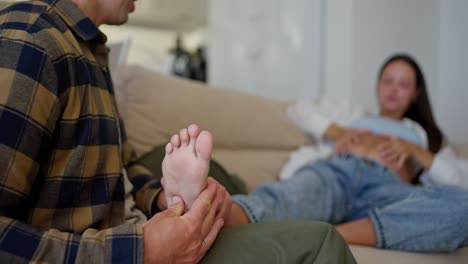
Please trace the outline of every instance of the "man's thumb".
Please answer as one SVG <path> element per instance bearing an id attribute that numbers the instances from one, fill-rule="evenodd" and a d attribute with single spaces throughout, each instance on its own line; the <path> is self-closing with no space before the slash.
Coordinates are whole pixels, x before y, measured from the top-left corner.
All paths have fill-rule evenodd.
<path id="1" fill-rule="evenodd" d="M 174 196 L 173 198 L 172 196 L 172 203 L 168 209 L 168 210 L 174 214 L 174 216 L 181 216 L 184 210 L 184 204 L 183 200 L 179 197 L 178 196 Z"/>

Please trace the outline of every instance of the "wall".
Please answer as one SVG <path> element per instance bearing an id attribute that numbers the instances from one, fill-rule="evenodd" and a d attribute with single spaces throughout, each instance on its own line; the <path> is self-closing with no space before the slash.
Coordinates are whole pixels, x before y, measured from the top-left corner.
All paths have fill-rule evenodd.
<path id="1" fill-rule="evenodd" d="M 108 42 L 117 41 L 123 38 L 130 38 L 131 42 L 127 60 L 127 64 L 135 64 L 158 70 L 159 70 L 168 66 L 163 66 L 167 53 L 175 44 L 176 32 L 173 30 L 164 30 L 146 27 L 141 27 L 128 25 L 120 26 L 108 26 L 104 25 L 99 28 L 108 36 Z M 207 32 L 205 28 L 200 28 L 197 30 L 181 34 L 183 38 L 183 43 L 185 48 L 190 51 L 194 51 L 200 45 L 205 44 Z"/>
<path id="2" fill-rule="evenodd" d="M 451 0 L 447 1 L 440 1 L 441 19 L 441 25 L 439 63 L 439 85 L 437 110 L 439 122 L 451 141 L 468 143 L 468 117 L 467 119 L 468 107 L 467 101 L 468 99 L 468 69 L 467 65 L 468 59 L 468 53 L 467 49 L 468 45 L 468 19 L 467 15 L 468 7 L 468 1 L 464 0 Z"/>
<path id="3" fill-rule="evenodd" d="M 414 56 L 421 64 L 428 79 L 431 94 L 435 94 L 437 90 L 438 66 L 438 48 L 439 30 L 438 11 L 439 5 L 437 0 L 414 0 L 410 1 L 400 0 L 357 0 L 353 1 L 345 0 L 328 0 L 327 5 L 327 22 L 326 27 L 327 37 L 326 48 L 327 46 L 325 94 L 331 97 L 346 97 L 356 103 L 362 104 L 368 109 L 377 111 L 375 90 L 377 74 L 380 66 L 386 58 L 397 52 L 406 52 Z M 347 8 L 341 8 L 344 4 Z"/>
<path id="4" fill-rule="evenodd" d="M 347 98 L 372 110 L 377 111 L 375 88 L 379 67 L 387 57 L 396 52 L 407 52 L 414 56 L 424 70 L 434 112 L 438 122 L 450 141 L 468 143 L 468 123 L 461 121 L 467 118 L 463 116 L 468 110 L 466 102 L 468 95 L 466 87 L 468 80 L 468 68 L 466 64 L 468 57 L 466 50 L 468 46 L 468 18 L 466 14 L 468 2 L 464 0 L 439 1 L 435 0 L 389 0 L 329 0 L 326 2 L 325 47 L 324 93 L 327 97 L 338 98 Z"/>
<path id="5" fill-rule="evenodd" d="M 224 87 L 230 87 L 247 92 L 277 98 L 294 98 L 315 95 L 320 92 L 321 74 L 321 26 L 322 20 L 321 0 L 226 0 L 211 0 L 209 6 L 209 23 L 210 27 L 209 42 L 209 75 L 210 83 Z"/>
<path id="6" fill-rule="evenodd" d="M 322 95 L 331 98 L 352 98 L 352 86 L 353 50 L 354 46 L 353 39 L 353 2 L 348 0 L 328 0 L 325 5 L 324 34 L 325 41 L 323 47 L 323 53 L 325 54 L 324 63 L 324 80 L 322 84 Z"/>
<path id="7" fill-rule="evenodd" d="M 167 52 L 175 44 L 175 34 L 173 31 L 152 29 L 148 28 L 125 25 L 126 26 L 102 26 L 101 29 L 108 37 L 108 42 L 117 41 L 123 38 L 129 37 L 131 41 L 127 62 L 128 64 L 151 65 L 162 63 Z"/>
<path id="8" fill-rule="evenodd" d="M 430 95 L 436 95 L 438 83 L 438 58 L 437 54 L 439 49 L 438 43 L 439 37 L 439 0 L 394 0 L 390 1 L 384 0 L 356 0 L 354 4 L 354 23 L 355 29 L 354 34 L 353 71 L 353 101 L 373 109 L 377 109 L 375 92 L 376 78 L 380 66 L 387 57 L 397 52 L 409 53 L 417 60 L 424 71 Z M 435 107 L 437 98 L 432 98 Z"/>

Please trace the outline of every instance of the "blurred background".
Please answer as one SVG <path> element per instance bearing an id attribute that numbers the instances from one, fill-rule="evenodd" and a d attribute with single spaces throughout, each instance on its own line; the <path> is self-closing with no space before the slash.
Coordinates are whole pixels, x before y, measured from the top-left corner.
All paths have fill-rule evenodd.
<path id="1" fill-rule="evenodd" d="M 138 0 L 136 11 L 125 26 L 102 26 L 101 30 L 108 35 L 110 44 L 124 42 L 128 52 L 120 63 L 137 64 L 153 70 L 206 82 L 217 86 L 284 100 L 310 96 L 325 96 L 333 98 L 346 98 L 371 110 L 376 110 L 376 80 L 379 68 L 386 58 L 397 52 L 408 53 L 415 57 L 424 70 L 437 120 L 451 141 L 468 143 L 468 107 L 466 102 L 468 98 L 468 51 L 468 1 L 464 0 L 235 0 Z"/>

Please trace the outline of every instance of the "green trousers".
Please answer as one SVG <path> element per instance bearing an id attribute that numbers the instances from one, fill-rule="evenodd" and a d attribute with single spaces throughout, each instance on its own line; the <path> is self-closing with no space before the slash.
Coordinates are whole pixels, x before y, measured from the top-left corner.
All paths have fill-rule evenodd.
<path id="1" fill-rule="evenodd" d="M 223 229 L 215 242 L 201 263 L 206 264 L 221 264 L 240 263 L 244 264 L 281 263 L 356 263 L 347 245 L 343 239 L 331 225 L 324 223 L 298 220 L 295 221 L 267 222 Z M 230 194 L 245 193 L 246 189 L 242 180 L 235 175 L 231 175 L 218 163 L 211 161 L 209 175 L 212 176 L 226 188 Z M 161 165 L 165 155 L 165 146 L 160 146 L 149 152 L 140 158 L 140 162 L 150 169 L 156 177 L 162 178 Z"/>
<path id="2" fill-rule="evenodd" d="M 226 228 L 221 231 L 216 241 L 201 262 L 204 264 L 211 264 L 220 263 L 227 264 L 234 263 L 251 264 L 268 263 L 268 264 L 279 263 L 356 263 L 352 254 L 345 241 L 333 226 L 325 223 L 299 220 L 289 220 L 291 221 L 268 222 L 246 225 L 230 228 Z"/>

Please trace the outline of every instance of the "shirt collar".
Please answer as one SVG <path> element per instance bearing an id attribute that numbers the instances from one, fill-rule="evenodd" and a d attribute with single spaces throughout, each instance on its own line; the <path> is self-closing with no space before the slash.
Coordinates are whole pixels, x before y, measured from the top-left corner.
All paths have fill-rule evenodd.
<path id="1" fill-rule="evenodd" d="M 53 8 L 73 32 L 79 37 L 86 41 L 96 39 L 98 42 L 105 43 L 107 39 L 106 37 L 99 29 L 90 18 L 88 18 L 78 6 L 70 0 L 39 0 L 47 3 L 52 6 L 52 10 Z"/>

